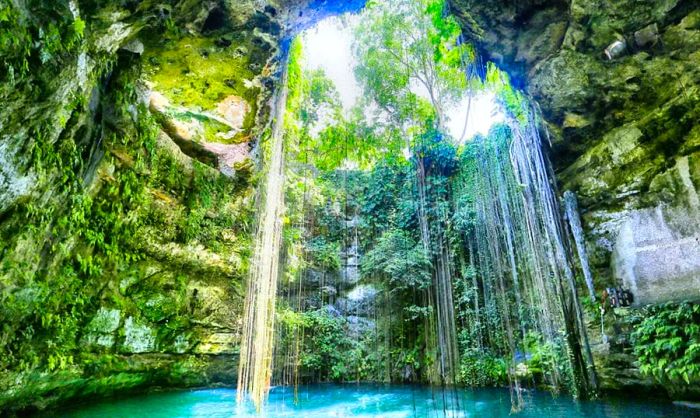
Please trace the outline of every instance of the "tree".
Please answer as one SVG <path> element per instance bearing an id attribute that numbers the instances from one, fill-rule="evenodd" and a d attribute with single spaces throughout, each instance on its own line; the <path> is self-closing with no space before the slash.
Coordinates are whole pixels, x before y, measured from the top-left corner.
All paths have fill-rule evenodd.
<path id="1" fill-rule="evenodd" d="M 406 133 L 412 128 L 423 126 L 427 120 L 432 120 L 442 129 L 446 121 L 446 109 L 460 100 L 464 94 L 467 80 L 460 66 L 463 56 L 472 54 L 466 44 L 458 44 L 460 27 L 452 17 L 443 17 L 443 0 L 390 0 L 379 2 L 369 2 L 366 17 L 356 31 L 353 51 L 359 65 L 356 69 L 356 75 L 373 101 L 391 123 L 397 123 Z"/>
<path id="2" fill-rule="evenodd" d="M 376 119 L 390 125 L 385 130 L 396 132 L 388 138 L 403 138 L 407 149 L 412 152 L 416 177 L 417 201 L 417 214 L 424 253 L 429 255 L 432 267 L 432 285 L 422 292 L 429 307 L 435 307 L 426 323 L 426 347 L 436 347 L 434 363 L 437 367 L 430 380 L 452 383 L 456 380 L 458 357 L 452 288 L 451 258 L 447 236 L 447 220 L 439 207 L 448 200 L 444 190 L 441 171 L 430 173 L 433 152 L 444 149 L 439 144 L 445 140 L 446 109 L 459 101 L 467 88 L 467 79 L 460 65 L 467 50 L 467 46 L 458 44 L 460 28 L 452 18 L 443 16 L 444 4 L 443 0 L 391 0 L 386 2 L 369 3 L 366 20 L 358 28 L 353 49 L 357 61 L 356 76 L 363 85 L 370 101 L 381 115 Z"/>

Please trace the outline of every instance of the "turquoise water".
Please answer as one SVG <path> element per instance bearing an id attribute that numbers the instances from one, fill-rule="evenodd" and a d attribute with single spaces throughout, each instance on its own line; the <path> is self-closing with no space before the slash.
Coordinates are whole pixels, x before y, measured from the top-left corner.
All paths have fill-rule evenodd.
<path id="1" fill-rule="evenodd" d="M 298 403 L 294 404 L 293 393 L 289 388 L 274 388 L 271 392 L 269 401 L 264 416 L 268 418 L 291 417 L 325 418 L 342 417 L 373 417 L 396 418 L 421 417 L 464 417 L 497 418 L 505 417 L 532 418 L 567 417 L 647 418 L 666 417 L 700 417 L 700 412 L 663 402 L 618 399 L 601 401 L 577 402 L 565 396 L 555 398 L 547 392 L 527 392 L 525 398 L 527 405 L 525 410 L 516 415 L 510 415 L 510 396 L 506 389 L 482 389 L 444 392 L 426 387 L 408 386 L 346 385 L 315 385 L 300 387 Z M 204 389 L 156 393 L 87 405 L 60 413 L 56 416 L 71 418 L 177 418 L 182 417 L 203 418 L 257 417 L 251 406 L 240 407 L 235 404 L 236 393 L 234 389 Z"/>

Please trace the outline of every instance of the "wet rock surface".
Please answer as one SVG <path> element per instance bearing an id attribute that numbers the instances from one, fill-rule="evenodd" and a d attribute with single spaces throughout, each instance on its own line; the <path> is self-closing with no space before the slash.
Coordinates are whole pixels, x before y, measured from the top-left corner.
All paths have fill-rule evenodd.
<path id="1" fill-rule="evenodd" d="M 678 209 L 674 210 L 659 207 L 631 212 L 620 228 L 612 259 L 614 276 L 635 296 L 634 305 L 639 306 L 674 301 L 700 299 L 700 215 L 697 210 Z"/>
<path id="2" fill-rule="evenodd" d="M 561 190 L 573 190 L 578 197 L 597 293 L 609 286 L 625 286 L 638 293 L 637 304 L 655 303 L 696 297 L 700 269 L 696 262 L 699 245 L 693 228 L 700 185 L 700 151 L 698 139 L 700 110 L 700 1 L 667 1 L 537 0 L 489 3 L 467 0 L 452 0 L 451 9 L 460 20 L 466 37 L 476 42 L 483 55 L 510 74 L 514 82 L 536 101 L 548 127 L 551 144 L 550 155 Z M 591 321 L 592 344 L 607 348 L 595 353 L 604 388 L 616 390 L 627 388 L 655 390 L 653 380 L 640 376 L 629 344 L 605 344 Z M 625 326 L 617 332 L 621 341 L 627 338 L 631 329 Z M 686 227 L 672 227 L 677 219 Z"/>

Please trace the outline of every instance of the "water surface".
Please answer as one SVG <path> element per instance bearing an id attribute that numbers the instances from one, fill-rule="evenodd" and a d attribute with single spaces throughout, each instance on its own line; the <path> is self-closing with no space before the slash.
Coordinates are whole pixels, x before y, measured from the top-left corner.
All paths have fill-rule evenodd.
<path id="1" fill-rule="evenodd" d="M 599 401 L 577 402 L 566 396 L 554 397 L 546 392 L 530 391 L 525 394 L 526 409 L 512 416 L 508 389 L 483 389 L 447 391 L 421 386 L 350 385 L 317 385 L 300 387 L 296 404 L 293 390 L 289 388 L 272 388 L 264 416 L 268 418 L 291 417 L 325 418 L 342 417 L 374 417 L 395 418 L 424 417 L 534 418 L 565 417 L 569 418 L 588 417 L 619 418 L 700 417 L 700 412 L 661 401 L 656 402 L 642 399 L 608 399 Z M 237 406 L 235 389 L 201 389 L 155 393 L 123 399 L 111 400 L 64 411 L 59 416 L 74 418 L 206 418 L 259 417 L 251 405 Z"/>

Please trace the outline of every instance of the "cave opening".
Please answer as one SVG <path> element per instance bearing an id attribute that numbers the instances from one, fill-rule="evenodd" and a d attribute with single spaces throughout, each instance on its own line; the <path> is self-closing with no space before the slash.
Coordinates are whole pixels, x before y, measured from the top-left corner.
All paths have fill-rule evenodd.
<path id="1" fill-rule="evenodd" d="M 700 152 L 698 147 L 700 12 L 695 1 L 619 0 L 602 7 L 594 1 L 356 0 L 170 0 L 166 2 L 34 1 L 0 4 L 0 307 L 0 416 L 236 416 L 451 416 L 482 415 L 603 416 L 614 410 L 632 417 L 693 416 L 687 406 L 700 394 L 697 368 Z M 663 393 L 664 400 L 640 399 L 642 393 Z"/>
<path id="2" fill-rule="evenodd" d="M 446 388 L 447 408 L 459 410 L 460 397 L 455 387 L 481 377 L 475 369 L 488 357 L 502 366 L 492 383 L 510 385 L 512 410 L 524 408 L 523 387 L 529 380 L 584 398 L 596 393 L 596 374 L 578 299 L 568 233 L 555 192 L 540 116 L 523 93 L 511 86 L 508 75 L 491 62 L 483 62 L 473 45 L 466 41 L 445 3 L 396 0 L 383 5 L 374 4 L 357 14 L 328 18 L 297 35 L 291 43 L 274 107 L 265 189 L 254 262 L 259 264 L 249 282 L 238 387 L 239 400 L 252 399 L 258 409 L 264 407 L 268 384 L 285 386 L 329 382 L 421 383 Z M 530 360 L 537 352 L 537 366 Z"/>

